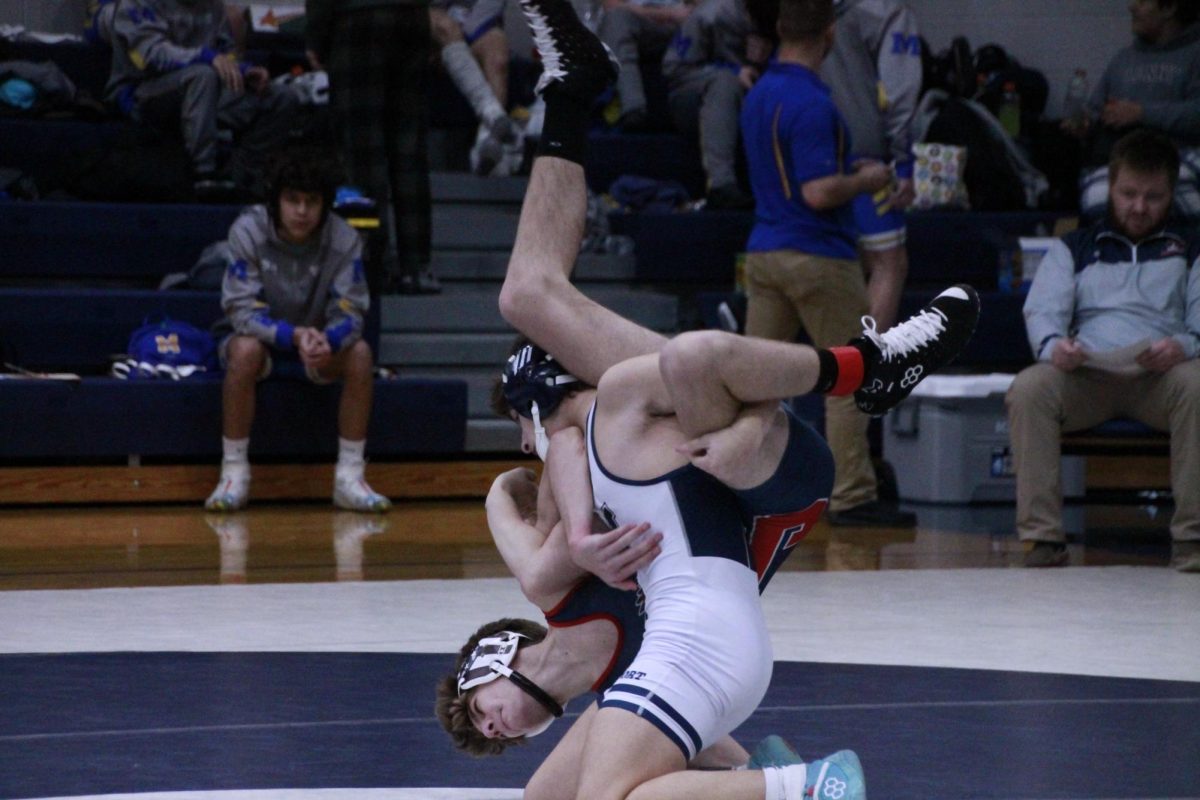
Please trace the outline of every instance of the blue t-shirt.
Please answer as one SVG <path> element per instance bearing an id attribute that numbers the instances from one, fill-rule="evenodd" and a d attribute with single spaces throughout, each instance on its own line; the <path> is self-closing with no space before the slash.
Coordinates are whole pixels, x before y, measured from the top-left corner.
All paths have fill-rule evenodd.
<path id="1" fill-rule="evenodd" d="M 856 259 L 856 232 L 851 203 L 828 211 L 815 211 L 802 199 L 801 186 L 808 181 L 832 175 L 852 173 L 849 130 L 833 102 L 828 88 L 813 71 L 794 63 L 773 63 L 746 96 L 740 118 L 751 184 L 756 203 L 756 221 L 746 249 L 751 252 L 790 250 L 835 258 Z"/>

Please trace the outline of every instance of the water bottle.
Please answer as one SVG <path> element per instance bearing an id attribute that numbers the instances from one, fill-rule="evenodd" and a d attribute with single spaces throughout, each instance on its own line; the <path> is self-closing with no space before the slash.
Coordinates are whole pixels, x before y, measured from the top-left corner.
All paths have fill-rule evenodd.
<path id="1" fill-rule="evenodd" d="M 1068 84 L 1064 101 L 1064 119 L 1073 127 L 1081 128 L 1086 124 L 1087 118 L 1086 104 L 1088 93 L 1088 83 L 1086 70 L 1078 67 Z"/>
<path id="2" fill-rule="evenodd" d="M 1003 98 L 997 114 L 998 120 L 1005 131 L 1014 139 L 1019 137 L 1021 125 L 1020 113 L 1020 101 L 1015 82 L 1009 81 L 1003 84 Z"/>

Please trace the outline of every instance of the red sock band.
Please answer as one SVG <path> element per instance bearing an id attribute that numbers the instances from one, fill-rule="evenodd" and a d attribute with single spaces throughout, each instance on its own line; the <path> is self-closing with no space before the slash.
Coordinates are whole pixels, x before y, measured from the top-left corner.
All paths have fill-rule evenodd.
<path id="1" fill-rule="evenodd" d="M 833 387 L 827 394 L 836 396 L 850 394 L 861 386 L 864 378 L 864 365 L 862 353 L 858 348 L 851 346 L 829 347 L 829 351 L 835 357 L 838 367 L 838 377 Z"/>

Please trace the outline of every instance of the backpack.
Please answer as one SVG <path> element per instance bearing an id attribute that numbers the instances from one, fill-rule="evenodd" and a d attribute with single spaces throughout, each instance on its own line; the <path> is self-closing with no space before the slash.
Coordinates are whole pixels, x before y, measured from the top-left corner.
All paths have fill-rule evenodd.
<path id="1" fill-rule="evenodd" d="M 115 363 L 112 370 L 112 376 L 127 379 L 147 379 L 167 377 L 177 380 L 199 372 L 218 371 L 218 363 L 215 340 L 210 333 L 185 322 L 165 317 L 157 321 L 148 321 L 131 334 L 127 349 L 128 360 Z"/>

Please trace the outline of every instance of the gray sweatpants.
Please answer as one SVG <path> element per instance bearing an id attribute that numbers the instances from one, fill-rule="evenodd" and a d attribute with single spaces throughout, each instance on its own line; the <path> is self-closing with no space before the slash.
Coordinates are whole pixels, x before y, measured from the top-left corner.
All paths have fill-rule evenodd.
<path id="1" fill-rule="evenodd" d="M 679 26 L 658 24 L 636 14 L 624 6 L 617 6 L 604 12 L 598 27 L 598 34 L 602 42 L 608 46 L 616 56 L 620 65 L 616 87 L 623 115 L 635 110 L 646 110 L 646 98 L 640 68 L 641 58 L 661 60 L 668 43 Z"/>
<path id="2" fill-rule="evenodd" d="M 196 173 L 213 173 L 218 167 L 218 129 L 227 129 L 235 134 L 238 146 L 235 168 L 253 176 L 259 171 L 267 153 L 287 141 L 299 102 L 291 93 L 270 87 L 262 96 L 249 92 L 235 93 L 224 87 L 216 71 L 207 64 L 196 64 L 143 82 L 136 88 L 134 118 L 159 127 L 180 126 L 184 143 Z"/>
<path id="3" fill-rule="evenodd" d="M 702 161 L 709 188 L 736 185 L 736 164 L 739 129 L 739 118 L 744 92 L 736 74 L 730 70 L 713 66 L 706 66 L 674 82 L 669 91 L 668 100 L 673 121 L 682 134 L 699 136 Z"/>

